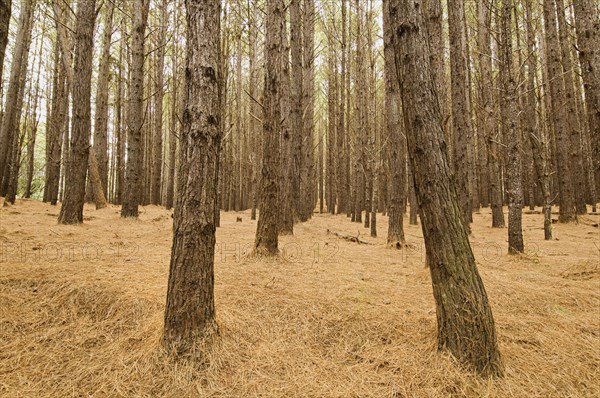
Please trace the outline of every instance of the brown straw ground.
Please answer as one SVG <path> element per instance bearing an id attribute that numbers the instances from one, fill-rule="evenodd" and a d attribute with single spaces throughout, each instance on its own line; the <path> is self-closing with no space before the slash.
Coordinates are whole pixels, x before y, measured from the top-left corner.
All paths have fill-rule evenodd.
<path id="1" fill-rule="evenodd" d="M 505 369 L 505 378 L 487 381 L 462 368 L 447 354 L 436 351 L 435 307 L 428 271 L 425 267 L 420 227 L 405 225 L 409 245 L 402 251 L 385 248 L 387 217 L 378 217 L 380 238 L 370 238 L 367 230 L 344 217 L 316 214 L 310 222 L 296 226 L 295 236 L 281 238 L 282 255 L 274 261 L 243 257 L 253 240 L 256 224 L 247 213 L 223 213 L 216 255 L 216 305 L 221 338 L 206 369 L 171 360 L 159 350 L 171 244 L 171 212 L 158 207 L 143 207 L 139 221 L 120 219 L 118 206 L 97 211 L 86 205 L 83 226 L 57 226 L 58 208 L 30 200 L 19 200 L 16 205 L 0 209 L 0 397 L 505 397 L 600 397 L 600 239 L 597 216 L 585 216 L 579 225 L 553 225 L 557 240 L 544 242 L 541 214 L 524 214 L 524 231 L 528 252 L 521 256 L 507 256 L 506 229 L 493 230 L 489 208 L 474 216 L 472 244 L 494 312 Z M 328 234 L 327 230 L 358 236 L 372 244 L 362 245 Z"/>

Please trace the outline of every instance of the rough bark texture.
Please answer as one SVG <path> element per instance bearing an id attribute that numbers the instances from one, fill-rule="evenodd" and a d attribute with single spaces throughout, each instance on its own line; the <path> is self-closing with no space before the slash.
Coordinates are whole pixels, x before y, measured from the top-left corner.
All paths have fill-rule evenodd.
<path id="1" fill-rule="evenodd" d="M 468 230 L 472 217 L 472 208 L 469 178 L 469 148 L 472 131 L 468 98 L 468 84 L 466 50 L 465 13 L 463 0 L 448 0 L 448 19 L 450 43 L 451 98 L 452 132 L 454 139 L 453 161 L 460 207 L 462 211 L 463 220 Z"/>
<path id="2" fill-rule="evenodd" d="M 275 255 L 279 252 L 278 247 L 278 201 L 279 187 L 278 180 L 280 161 L 279 137 L 281 126 L 281 111 L 279 102 L 281 86 L 281 38 L 284 29 L 285 13 L 285 6 L 283 0 L 268 0 L 266 17 L 265 70 L 263 122 L 263 156 L 260 209 L 254 249 L 256 255 Z"/>
<path id="3" fill-rule="evenodd" d="M 220 80 L 220 14 L 221 2 L 217 0 L 186 0 L 187 22 L 186 93 L 186 103 L 183 119 L 181 161 L 182 165 L 176 206 L 174 214 L 174 228 L 164 325 L 163 343 L 169 352 L 179 356 L 187 356 L 203 361 L 207 359 L 205 355 L 218 331 L 215 314 L 214 289 L 215 208 L 217 204 L 218 171 L 217 167 L 222 135 L 221 127 Z"/>
<path id="4" fill-rule="evenodd" d="M 89 144 L 91 129 L 91 86 L 94 26 L 96 17 L 95 0 L 79 0 L 77 6 L 77 12 L 75 36 L 75 60 L 73 80 L 73 106 L 72 110 L 73 120 L 69 159 L 66 167 L 64 198 L 57 221 L 62 224 L 83 223 L 83 209 L 85 193 L 86 174 L 88 166 Z"/>
<path id="5" fill-rule="evenodd" d="M 312 215 L 315 204 L 315 173 L 313 150 L 314 108 L 314 85 L 315 69 L 314 65 L 315 55 L 315 5 L 314 0 L 304 0 L 303 31 L 303 100 L 304 117 L 303 126 L 303 157 L 302 164 L 300 193 L 301 197 L 301 210 L 299 217 L 301 221 L 307 221 Z"/>
<path id="6" fill-rule="evenodd" d="M 91 181 L 93 192 L 94 202 L 96 206 L 96 209 L 101 209 L 106 207 L 107 203 L 100 175 L 98 162 L 97 160 L 95 147 L 90 147 L 89 156 L 89 177 Z"/>
<path id="7" fill-rule="evenodd" d="M 599 10 L 594 0 L 573 0 L 575 19 L 575 24 L 577 35 L 577 48 L 581 67 L 590 140 L 592 145 L 592 154 L 595 182 L 596 186 L 595 189 L 596 194 L 600 193 L 600 19 Z M 599 198 L 593 198 L 594 203 Z"/>
<path id="8" fill-rule="evenodd" d="M 500 48 L 500 76 L 502 83 L 502 91 L 503 97 L 501 115 L 503 133 L 507 154 L 507 163 L 506 167 L 508 183 L 507 190 L 509 202 L 508 237 L 508 252 L 512 254 L 524 252 L 524 245 L 522 231 L 522 212 L 523 202 L 521 152 L 519 125 L 519 115 L 516 77 L 513 68 L 513 51 L 511 31 L 512 9 L 512 0 L 502 0 L 501 16 L 498 21 L 501 35 Z"/>
<path id="9" fill-rule="evenodd" d="M 161 10 L 161 18 L 159 34 L 159 38 L 157 42 L 155 69 L 155 82 L 154 129 L 152 142 L 151 175 L 151 194 L 150 203 L 157 205 L 161 204 L 161 189 L 163 157 L 163 110 L 164 88 L 164 64 L 168 17 L 167 11 L 168 9 L 168 0 L 163 0 Z"/>
<path id="10" fill-rule="evenodd" d="M 144 90 L 143 86 L 144 78 L 144 50 L 145 34 L 148 15 L 148 0 L 134 0 L 133 5 L 133 24 L 131 34 L 132 61 L 130 75 L 130 92 L 127 127 L 127 161 L 125 179 L 125 188 L 121 212 L 121 217 L 138 217 L 138 207 L 142 194 L 141 190 L 143 153 L 142 130 L 144 122 Z"/>
<path id="11" fill-rule="evenodd" d="M 568 149 L 569 143 L 567 120 L 564 107 L 562 102 L 564 98 L 564 86 L 562 74 L 560 47 L 557 33 L 555 4 L 553 0 L 544 0 L 543 6 L 544 18 L 545 42 L 548 76 L 547 84 L 549 88 L 551 108 L 550 110 L 551 125 L 553 129 L 556 142 L 556 162 L 559 186 L 559 199 L 560 203 L 559 216 L 559 222 L 570 222 L 578 220 L 575 209 L 573 186 L 570 169 Z"/>
<path id="12" fill-rule="evenodd" d="M 431 273 L 435 300 L 437 305 L 438 349 L 447 349 L 460 361 L 485 376 L 502 375 L 502 366 L 492 313 L 483 284 L 476 267 L 475 261 L 469 242 L 468 233 L 462 219 L 456 191 L 452 183 L 447 151 L 443 141 L 442 120 L 429 61 L 429 50 L 418 3 L 413 0 L 392 0 L 390 4 L 390 16 L 399 23 L 394 27 L 397 71 L 399 78 L 410 159 L 413 168 L 416 194 L 421 208 L 422 228 L 425 240 L 427 260 Z"/>
<path id="13" fill-rule="evenodd" d="M 98 164 L 98 168 L 102 189 L 106 197 L 108 190 L 108 108 L 109 84 L 110 50 L 112 37 L 114 8 L 114 2 L 109 1 L 105 3 L 105 14 L 102 45 L 102 50 L 99 68 L 96 99 L 95 121 L 94 126 L 94 144 L 95 154 Z"/>
<path id="14" fill-rule="evenodd" d="M 293 154 L 294 154 L 291 111 L 290 90 L 291 83 L 290 74 L 290 49 L 287 37 L 287 28 L 284 24 L 284 30 L 281 37 L 282 41 L 281 68 L 281 91 L 279 95 L 281 110 L 281 131 L 280 135 L 281 155 L 280 177 L 279 214 L 279 234 L 284 235 L 293 235 L 294 216 L 293 201 L 293 190 L 294 168 Z"/>
<path id="15" fill-rule="evenodd" d="M 23 86 L 25 83 L 25 76 L 27 68 L 27 57 L 29 50 L 31 39 L 31 34 L 33 23 L 33 14 L 36 0 L 24 0 L 21 5 L 21 11 L 19 19 L 19 25 L 16 38 L 10 77 L 0 130 L 0 196 L 5 196 L 8 188 L 11 161 L 14 157 L 15 147 L 13 144 L 18 141 L 17 135 L 20 130 L 19 126 L 21 110 L 23 101 Z"/>
<path id="16" fill-rule="evenodd" d="M 575 205 L 577 214 L 587 214 L 585 199 L 586 188 L 585 183 L 585 173 L 583 165 L 583 158 L 581 148 L 581 127 L 579 121 L 577 109 L 577 100 L 574 85 L 573 63 L 571 59 L 570 27 L 567 27 L 567 23 L 565 15 L 565 8 L 563 0 L 556 0 L 557 18 L 559 29 L 559 37 L 561 52 L 562 76 L 564 83 L 564 94 L 563 105 L 566 111 L 567 120 L 568 148 L 569 164 L 574 194 Z"/>
<path id="17" fill-rule="evenodd" d="M 294 166 L 293 195 L 295 218 L 299 218 L 302 211 L 301 205 L 303 198 L 301 194 L 301 188 L 305 183 L 300 173 L 304 170 L 303 145 L 304 120 L 303 115 L 303 70 L 302 47 L 302 24 L 300 0 L 291 0 L 289 7 L 290 9 L 290 41 L 291 63 L 291 85 L 290 90 L 291 111 L 290 115 L 292 132 L 291 132 L 294 145 Z"/>
<path id="18" fill-rule="evenodd" d="M 394 35 L 390 18 L 389 0 L 383 0 L 384 57 L 385 77 L 385 115 L 388 138 L 390 144 L 389 153 L 390 159 L 391 183 L 389 207 L 388 211 L 389 219 L 387 237 L 387 244 L 392 247 L 401 248 L 405 242 L 403 223 L 404 210 L 403 205 L 406 195 L 404 188 L 406 184 L 403 171 L 405 164 L 405 138 L 401 131 L 399 94 L 398 79 L 396 73 L 393 39 Z"/>
<path id="19" fill-rule="evenodd" d="M 12 0 L 0 0 L 0 66 L 0 92 L 2 92 L 3 80 L 2 78 L 3 74 L 5 53 L 6 47 L 8 43 L 8 37 L 10 20 L 12 5 Z"/>

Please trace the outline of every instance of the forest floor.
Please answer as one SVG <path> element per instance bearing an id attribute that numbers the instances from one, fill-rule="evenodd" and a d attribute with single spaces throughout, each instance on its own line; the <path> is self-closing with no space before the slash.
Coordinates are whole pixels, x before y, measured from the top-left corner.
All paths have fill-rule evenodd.
<path id="1" fill-rule="evenodd" d="M 222 226 L 218 231 L 215 271 L 216 306 L 221 338 L 210 365 L 202 369 L 167 358 L 159 348 L 165 300 L 172 235 L 171 211 L 152 206 L 142 207 L 139 220 L 121 219 L 116 205 L 98 211 L 86 204 L 83 226 L 57 226 L 59 208 L 31 200 L 20 200 L 13 206 L 0 209 L 0 397 L 158 397 L 599 397 L 600 389 L 600 230 L 591 224 L 599 222 L 598 216 L 584 216 L 579 225 L 554 225 L 555 241 L 543 241 L 542 214 L 524 214 L 523 223 L 527 254 L 507 256 L 507 229 L 492 229 L 490 209 L 475 214 L 471 242 L 493 309 L 505 368 L 505 378 L 488 381 L 460 368 L 449 354 L 437 352 L 435 307 L 420 227 L 404 224 L 409 246 L 402 250 L 386 248 L 387 217 L 378 217 L 380 238 L 370 238 L 368 230 L 342 216 L 315 214 L 311 221 L 295 227 L 295 236 L 281 237 L 282 254 L 277 260 L 259 260 L 243 256 L 254 240 L 256 225 L 247 212 L 222 213 Z M 342 239 L 327 230 L 360 236 L 370 244 L 359 244 Z"/>

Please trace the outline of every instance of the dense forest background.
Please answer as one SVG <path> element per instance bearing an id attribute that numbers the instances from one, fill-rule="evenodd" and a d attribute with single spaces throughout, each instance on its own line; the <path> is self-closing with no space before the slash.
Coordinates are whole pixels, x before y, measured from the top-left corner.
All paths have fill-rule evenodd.
<path id="1" fill-rule="evenodd" d="M 480 206 L 497 208 L 508 201 L 508 189 L 518 189 L 524 206 L 561 203 L 561 221 L 586 212 L 585 204 L 595 205 L 599 184 L 598 47 L 598 5 L 590 0 L 532 2 L 524 0 L 511 2 L 508 18 L 499 1 L 427 1 L 424 10 L 449 154 L 454 159 L 458 192 L 466 220 Z M 371 213 L 386 212 L 396 199 L 415 203 L 400 117 L 391 115 L 389 95 L 399 90 L 385 81 L 386 62 L 393 62 L 384 47 L 384 15 L 381 1 L 291 2 L 281 40 L 283 52 L 281 110 L 285 133 L 280 140 L 282 203 L 295 218 L 307 219 L 315 203 L 321 211 L 356 214 L 355 221 L 363 221 L 357 210 L 366 210 L 364 224 L 369 226 Z M 181 126 L 185 57 L 185 9 L 179 0 L 152 0 L 143 4 L 108 0 L 98 3 L 94 31 L 90 138 L 104 195 L 109 202 L 120 204 L 125 196 L 128 139 L 126 134 L 134 116 L 142 121 L 139 140 L 141 204 L 160 204 L 171 208 L 177 188 L 178 138 Z M 13 2 L 10 18 L 3 18 L 3 32 L 8 27 L 6 54 L 2 63 L 2 148 L 0 159 L 3 195 L 31 197 L 55 203 L 63 197 L 72 126 L 73 69 L 76 16 L 74 2 L 27 0 Z M 221 151 L 220 206 L 223 210 L 256 209 L 259 197 L 264 69 L 265 11 L 264 1 L 224 1 L 221 28 L 222 55 L 223 139 Z M 141 46 L 132 29 L 134 22 L 144 26 Z M 133 69 L 135 62 L 143 63 L 141 82 Z M 90 176 L 85 200 L 95 199 Z M 507 185 L 511 173 L 520 181 L 519 188 Z M 141 92 L 141 116 L 132 106 Z M 493 225 L 503 225 L 499 211 Z M 136 50 L 144 52 L 136 62 Z M 516 124 L 513 132 L 506 119 Z"/>

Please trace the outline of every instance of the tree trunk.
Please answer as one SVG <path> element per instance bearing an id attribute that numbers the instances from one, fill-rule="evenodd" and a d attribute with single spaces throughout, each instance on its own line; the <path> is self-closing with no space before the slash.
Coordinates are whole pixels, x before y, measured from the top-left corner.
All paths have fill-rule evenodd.
<path id="1" fill-rule="evenodd" d="M 222 134 L 220 120 L 221 116 L 220 92 L 221 76 L 219 76 L 221 51 L 220 40 L 220 0 L 187 0 L 186 4 L 187 18 L 186 105 L 183 118 L 182 141 L 186 143 L 181 152 L 182 171 L 174 217 L 174 231 L 165 314 L 163 344 L 171 354 L 207 361 L 210 345 L 219 332 L 215 317 L 214 288 L 215 209 L 217 202 L 218 171 L 217 167 Z"/>
<path id="2" fill-rule="evenodd" d="M 550 178 L 548 162 L 548 141 L 544 131 L 539 124 L 537 116 L 535 83 L 537 67 L 537 59 L 534 52 L 534 48 L 536 44 L 536 39 L 533 26 L 534 20 L 532 14 L 532 0 L 525 0 L 525 18 L 527 41 L 527 53 L 531 55 L 527 58 L 527 64 L 528 68 L 527 72 L 525 108 L 525 113 L 529 116 L 525 119 L 524 130 L 525 136 L 529 141 L 532 150 L 534 166 L 535 171 L 543 197 L 544 229 L 545 240 L 552 240 L 551 208 L 552 204 L 550 194 Z"/>
<path id="3" fill-rule="evenodd" d="M 19 19 L 19 25 L 16 38 L 8 90 L 3 111 L 2 123 L 0 129 L 0 196 L 5 196 L 7 192 L 8 188 L 11 161 L 14 157 L 16 150 L 12 143 L 19 141 L 15 138 L 20 130 L 20 113 L 23 101 L 23 86 L 25 83 L 27 68 L 27 60 L 31 39 L 31 35 L 33 24 L 33 17 L 36 0 L 24 0 L 21 5 L 21 11 Z"/>
<path id="4" fill-rule="evenodd" d="M 550 117 L 552 121 L 556 143 L 556 161 L 559 186 L 559 199 L 560 203 L 559 216 L 559 221 L 563 223 L 577 221 L 569 154 L 569 140 L 566 111 L 562 102 L 565 97 L 561 63 L 560 45 L 557 32 L 556 21 L 556 10 L 554 0 L 544 0 L 543 8 L 544 12 L 545 41 L 548 75 L 548 83 L 551 102 Z"/>
<path id="5" fill-rule="evenodd" d="M 411 0 L 393 0 L 390 9 L 392 20 L 402 21 L 395 27 L 394 45 L 399 78 L 410 159 L 414 175 L 416 195 L 421 208 L 422 228 L 425 240 L 427 259 L 432 278 L 434 295 L 437 305 L 438 335 L 438 349 L 447 349 L 460 361 L 472 367 L 484 376 L 502 375 L 502 365 L 497 343 L 494 321 L 483 284 L 479 275 L 469 241 L 467 229 L 462 220 L 460 208 L 448 165 L 448 155 L 443 140 L 442 119 L 429 62 L 427 40 L 418 3 Z"/>
<path id="6" fill-rule="evenodd" d="M 100 60 L 97 87 L 94 132 L 94 152 L 97 159 L 100 181 L 105 198 L 108 191 L 108 108 L 109 86 L 110 51 L 113 28 L 114 2 L 109 1 L 105 3 L 105 12 L 101 56 Z M 94 195 L 97 204 L 98 198 Z M 93 188 L 95 193 L 95 186 Z"/>
<path id="7" fill-rule="evenodd" d="M 12 0 L 0 0 L 0 66 L 0 92 L 2 92 L 3 83 L 3 70 L 4 64 L 5 52 L 8 42 L 9 27 L 10 21 L 12 4 Z"/>
<path id="8" fill-rule="evenodd" d="M 281 91 L 281 38 L 284 30 L 285 16 L 285 6 L 283 0 L 268 0 L 266 17 L 265 70 L 263 122 L 263 157 L 261 191 L 262 195 L 254 249 L 256 255 L 278 255 L 278 202 L 279 188 L 278 179 L 280 164 L 279 136 L 281 128 L 281 111 L 279 102 Z"/>
<path id="9" fill-rule="evenodd" d="M 402 248 L 405 242 L 405 238 L 403 226 L 403 204 L 406 195 L 404 191 L 405 183 L 403 170 L 405 163 L 405 139 L 401 130 L 399 89 L 394 55 L 392 22 L 390 18 L 390 0 L 383 0 L 384 59 L 385 75 L 385 112 L 386 126 L 390 148 L 389 150 L 390 158 L 391 182 L 390 199 L 388 213 L 389 217 L 387 243 L 389 247 Z"/>
<path id="10" fill-rule="evenodd" d="M 73 76 L 73 124 L 69 158 L 66 171 L 64 198 L 58 218 L 58 222 L 62 224 L 74 224 L 83 222 L 83 210 L 89 151 L 89 145 L 91 125 L 91 111 L 90 107 L 94 27 L 96 15 L 95 11 L 95 0 L 78 0 L 75 36 L 75 72 Z"/>
<path id="11" fill-rule="evenodd" d="M 595 191 L 597 196 L 600 191 L 600 21 L 600 17 L 597 5 L 593 0 L 573 0 L 577 38 L 577 47 L 579 59 L 581 66 L 586 108 L 590 139 L 592 146 L 591 150 L 592 154 L 594 174 L 595 178 Z M 598 200 L 598 196 L 592 200 L 595 204 Z"/>
<path id="12" fill-rule="evenodd" d="M 450 43 L 451 96 L 452 132 L 454 139 L 454 151 L 453 161 L 455 173 L 454 178 L 456 182 L 462 217 L 467 229 L 470 230 L 469 224 L 472 220 L 472 207 L 469 176 L 469 168 L 470 164 L 469 147 L 471 143 L 472 130 L 468 98 L 468 84 L 466 50 L 466 36 L 464 20 L 465 14 L 463 0 L 448 0 L 448 19 Z"/>
<path id="13" fill-rule="evenodd" d="M 142 130 L 144 122 L 144 61 L 145 55 L 144 50 L 145 34 L 148 15 L 149 0 L 133 0 L 133 24 L 131 34 L 132 61 L 131 66 L 130 92 L 127 129 L 127 161 L 125 179 L 125 188 L 121 212 L 121 217 L 138 217 L 138 206 L 142 197 L 141 185 L 142 179 L 143 151 Z"/>
<path id="14" fill-rule="evenodd" d="M 281 110 L 281 132 L 280 136 L 281 154 L 280 178 L 279 213 L 279 225 L 278 230 L 280 235 L 293 235 L 294 216 L 293 213 L 293 181 L 294 175 L 293 152 L 293 139 L 291 121 L 291 111 L 290 88 L 291 84 L 290 75 L 290 48 L 287 37 L 287 28 L 284 23 L 284 29 L 281 37 L 282 41 L 281 46 L 282 50 L 281 59 L 281 90 L 279 95 Z"/>
<path id="15" fill-rule="evenodd" d="M 107 203 L 106 198 L 104 194 L 104 189 L 102 183 L 97 160 L 95 152 L 96 152 L 95 147 L 90 147 L 89 156 L 89 177 L 91 181 L 93 192 L 94 201 L 97 209 L 101 209 L 106 207 Z"/>
<path id="16" fill-rule="evenodd" d="M 168 0 L 163 0 L 161 10 L 161 18 L 158 39 L 156 45 L 157 46 L 155 62 L 155 82 L 154 115 L 154 133 L 152 141 L 152 148 L 151 165 L 152 169 L 151 176 L 151 194 L 150 203 L 156 205 L 161 205 L 161 182 L 163 158 L 163 110 L 164 88 L 164 64 L 168 17 Z"/>
<path id="17" fill-rule="evenodd" d="M 498 20 L 501 35 L 500 48 L 500 77 L 502 84 L 503 98 L 501 114 L 503 135 L 505 139 L 507 155 L 507 164 L 506 168 L 508 181 L 509 215 L 508 232 L 509 254 L 523 253 L 524 249 L 522 230 L 522 214 L 523 200 L 520 134 L 518 130 L 519 122 L 519 116 L 517 86 L 513 65 L 513 51 L 511 31 L 512 11 L 512 0 L 502 0 L 501 15 Z"/>

